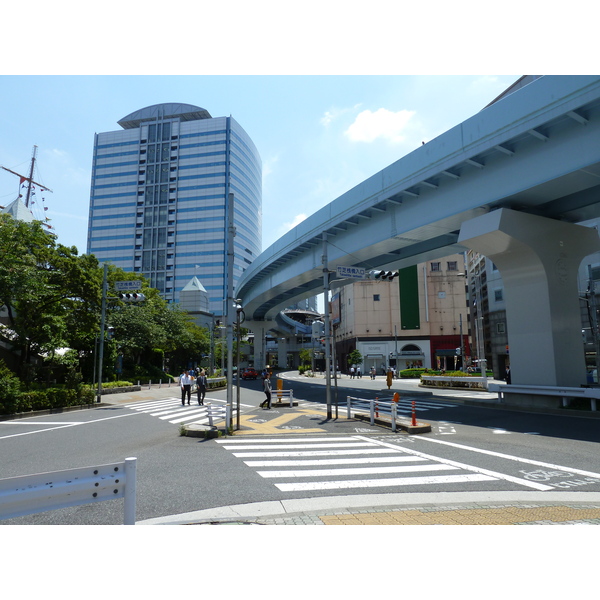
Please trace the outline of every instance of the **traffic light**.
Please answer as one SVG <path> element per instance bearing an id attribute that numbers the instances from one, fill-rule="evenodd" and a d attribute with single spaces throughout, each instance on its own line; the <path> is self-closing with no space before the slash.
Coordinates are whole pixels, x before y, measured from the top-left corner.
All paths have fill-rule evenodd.
<path id="1" fill-rule="evenodd" d="M 376 270 L 372 270 L 369 274 L 371 279 L 380 280 L 391 281 L 399 275 L 399 271 L 390 271 Z"/>
<path id="2" fill-rule="evenodd" d="M 320 321 L 314 321 L 312 324 L 312 337 L 315 338 L 320 338 L 324 336 L 324 323 Z"/>
<path id="3" fill-rule="evenodd" d="M 125 302 L 139 302 L 145 300 L 146 298 L 144 294 L 135 292 L 136 293 L 120 293 L 119 295 L 119 299 Z"/>

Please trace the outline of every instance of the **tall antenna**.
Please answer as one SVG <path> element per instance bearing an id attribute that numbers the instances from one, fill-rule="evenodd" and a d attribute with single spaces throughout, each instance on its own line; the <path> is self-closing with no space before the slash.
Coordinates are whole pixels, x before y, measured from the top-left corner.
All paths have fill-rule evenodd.
<path id="1" fill-rule="evenodd" d="M 30 197 L 31 197 L 32 185 L 38 186 L 41 190 L 46 191 L 52 192 L 51 189 L 33 180 L 34 169 L 37 151 L 37 146 L 34 144 L 31 162 L 30 171 L 29 177 L 23 175 L 14 171 L 3 166 L 0 166 L 3 170 L 7 171 L 19 177 L 20 179 L 20 184 L 23 184 L 25 181 L 28 182 L 27 191 L 25 202 L 25 206 L 29 209 Z"/>

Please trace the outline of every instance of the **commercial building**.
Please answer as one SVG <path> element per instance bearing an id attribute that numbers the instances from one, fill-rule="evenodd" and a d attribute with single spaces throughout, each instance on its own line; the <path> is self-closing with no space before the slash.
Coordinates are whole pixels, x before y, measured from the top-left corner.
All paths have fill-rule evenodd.
<path id="1" fill-rule="evenodd" d="M 356 348 L 363 357 L 362 369 L 365 374 L 373 366 L 380 375 L 390 365 L 399 370 L 414 367 L 449 369 L 461 368 L 471 358 L 469 314 L 466 298 L 465 255 L 461 253 L 400 270 L 399 276 L 390 281 L 367 279 L 341 288 L 332 298 L 332 321 L 334 329 L 337 363 L 342 371 L 347 370 L 349 353 Z"/>
<path id="2" fill-rule="evenodd" d="M 208 308 L 204 304 L 197 310 L 222 316 L 226 293 L 228 216 L 232 210 L 235 231 L 233 269 L 234 285 L 245 269 L 261 251 L 262 225 L 262 163 L 256 147 L 244 129 L 231 117 L 214 118 L 203 108 L 187 104 L 166 103 L 150 106 L 133 112 L 117 122 L 123 129 L 96 134 L 94 140 L 87 252 L 95 254 L 101 262 L 110 262 L 126 271 L 143 274 L 168 302 L 179 302 L 181 292 L 195 277 L 208 297 Z"/>

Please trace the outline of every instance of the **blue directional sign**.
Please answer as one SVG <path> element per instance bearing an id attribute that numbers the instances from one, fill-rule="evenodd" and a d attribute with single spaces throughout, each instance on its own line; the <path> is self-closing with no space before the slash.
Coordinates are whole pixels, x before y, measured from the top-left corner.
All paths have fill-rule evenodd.
<path id="1" fill-rule="evenodd" d="M 366 275 L 366 272 L 364 268 L 355 267 L 347 266 L 337 266 L 337 275 L 341 278 L 345 278 L 364 279 Z"/>

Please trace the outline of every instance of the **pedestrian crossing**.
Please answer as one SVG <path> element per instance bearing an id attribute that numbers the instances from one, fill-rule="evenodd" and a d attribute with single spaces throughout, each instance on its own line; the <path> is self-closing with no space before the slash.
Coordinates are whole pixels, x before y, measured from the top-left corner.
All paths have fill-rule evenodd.
<path id="1" fill-rule="evenodd" d="M 209 424 L 208 408 L 210 404 L 221 406 L 226 404 L 225 400 L 209 398 L 205 398 L 204 405 L 198 405 L 197 400 L 193 399 L 190 405 L 181 405 L 181 398 L 173 397 L 159 400 L 144 402 L 137 402 L 124 405 L 125 408 L 136 412 L 148 414 L 161 420 L 180 425 L 193 424 Z M 240 404 L 242 408 L 251 406 Z"/>
<path id="2" fill-rule="evenodd" d="M 392 488 L 428 485 L 444 485 L 498 480 L 497 478 L 465 467 L 392 444 L 360 436 L 341 437 L 307 437 L 300 440 L 296 437 L 214 440 L 262 477 L 271 481 L 281 492 L 299 492 L 372 488 Z"/>

